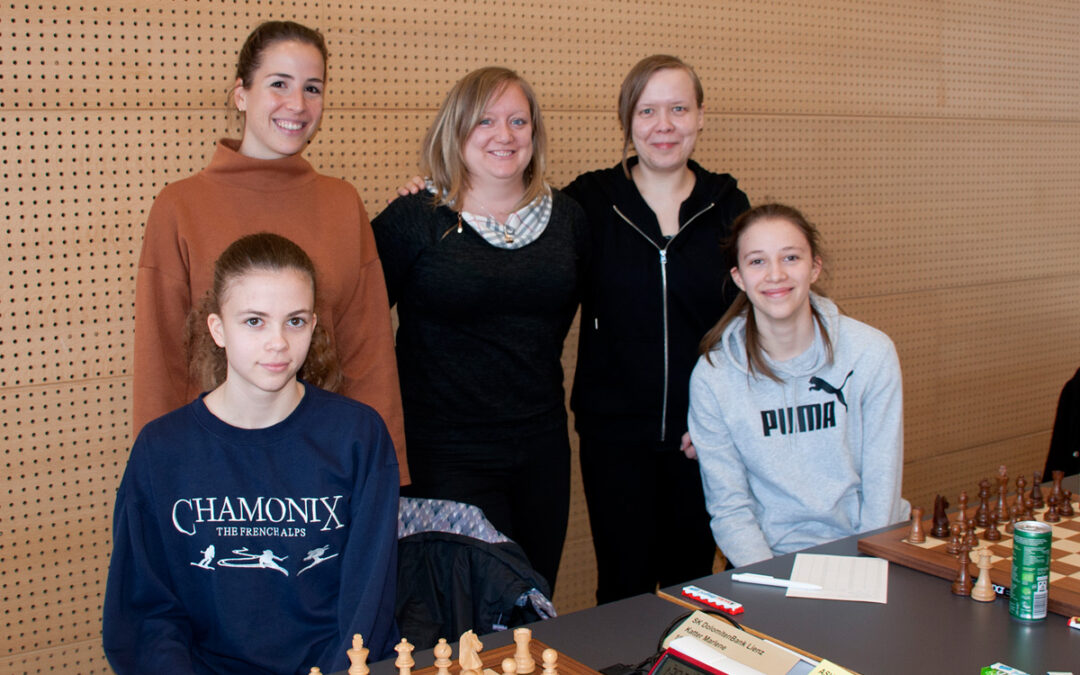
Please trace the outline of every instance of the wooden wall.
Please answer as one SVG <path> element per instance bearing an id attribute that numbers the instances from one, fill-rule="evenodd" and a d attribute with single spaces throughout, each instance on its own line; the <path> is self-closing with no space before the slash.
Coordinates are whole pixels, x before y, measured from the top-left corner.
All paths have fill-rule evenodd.
<path id="1" fill-rule="evenodd" d="M 134 275 L 146 213 L 155 194 L 167 183 L 201 169 L 219 135 L 238 135 L 238 120 L 225 106 L 236 51 L 250 28 L 266 18 L 292 18 L 325 31 L 332 51 L 327 112 L 308 156 L 319 170 L 354 182 L 374 215 L 403 177 L 415 172 L 418 141 L 450 83 L 475 66 L 494 63 L 513 66 L 534 84 L 546 114 L 552 141 L 550 181 L 560 186 L 582 171 L 615 164 L 621 148 L 614 111 L 618 85 L 631 64 L 652 52 L 673 52 L 695 65 L 706 87 L 706 128 L 695 156 L 706 167 L 734 174 L 753 202 L 776 198 L 800 206 L 824 230 L 833 266 L 831 290 L 850 314 L 886 330 L 896 341 L 904 368 L 906 404 L 905 496 L 926 505 L 937 490 L 952 495 L 1007 463 L 1014 473 L 1042 467 L 1058 391 L 1080 362 L 1079 275 L 1080 247 L 1080 6 L 1070 0 L 730 0 L 667 2 L 652 0 L 407 0 L 362 2 L 203 0 L 92 0 L 84 5 L 34 0 L 0 3 L 0 462 L 0 672 L 109 672 L 100 649 L 100 614 L 111 541 L 111 504 L 128 453 Z M 563 612 L 590 605 L 595 581 L 581 489 L 577 489 L 557 601 Z"/>

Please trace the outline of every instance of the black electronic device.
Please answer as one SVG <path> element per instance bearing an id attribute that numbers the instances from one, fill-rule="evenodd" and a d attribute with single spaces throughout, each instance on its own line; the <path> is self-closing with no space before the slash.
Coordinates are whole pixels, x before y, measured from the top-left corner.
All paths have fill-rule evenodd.
<path id="1" fill-rule="evenodd" d="M 724 672 L 695 659 L 673 648 L 667 648 L 661 655 L 648 675 L 726 675 Z"/>

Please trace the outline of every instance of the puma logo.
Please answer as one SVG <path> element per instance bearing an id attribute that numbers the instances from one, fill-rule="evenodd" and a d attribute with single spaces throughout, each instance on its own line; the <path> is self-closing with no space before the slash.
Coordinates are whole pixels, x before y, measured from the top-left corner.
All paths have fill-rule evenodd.
<path id="1" fill-rule="evenodd" d="M 809 391 L 823 391 L 835 395 L 838 401 L 844 405 L 845 409 L 849 409 L 842 391 L 848 380 L 853 373 L 853 369 L 846 376 L 840 387 L 835 387 L 826 381 L 818 377 L 811 377 Z"/>

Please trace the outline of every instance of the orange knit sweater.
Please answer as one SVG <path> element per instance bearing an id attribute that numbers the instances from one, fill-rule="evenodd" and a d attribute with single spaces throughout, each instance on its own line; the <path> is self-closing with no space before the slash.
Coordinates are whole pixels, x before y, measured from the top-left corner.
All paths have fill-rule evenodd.
<path id="1" fill-rule="evenodd" d="M 302 247 L 316 264 L 319 323 L 330 330 L 344 368 L 345 380 L 341 393 L 374 407 L 386 422 L 397 451 L 402 484 L 408 483 L 401 404 L 388 303 L 383 276 L 367 214 L 356 190 L 345 181 L 318 174 L 300 155 L 274 160 L 260 160 L 239 155 L 237 140 L 220 140 L 209 166 L 195 175 L 165 187 L 154 202 L 147 221 L 137 275 L 135 328 L 133 434 L 154 418 L 190 402 L 199 392 L 199 384 L 189 380 L 183 332 L 188 311 L 210 288 L 215 258 L 230 244 L 243 235 L 265 231 L 284 235 Z"/>

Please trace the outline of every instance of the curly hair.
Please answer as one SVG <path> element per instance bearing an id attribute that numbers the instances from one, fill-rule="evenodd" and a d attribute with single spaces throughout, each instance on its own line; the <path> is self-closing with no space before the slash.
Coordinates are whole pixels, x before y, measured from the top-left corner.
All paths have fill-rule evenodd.
<path id="1" fill-rule="evenodd" d="M 297 270 L 310 277 L 317 310 L 316 274 L 314 264 L 304 250 L 288 239 L 279 235 L 263 232 L 242 237 L 227 247 L 215 262 L 212 285 L 200 302 L 195 305 L 188 316 L 185 328 L 189 373 L 205 390 L 212 390 L 226 380 L 227 362 L 225 351 L 215 343 L 207 327 L 207 319 L 210 314 L 219 314 L 224 298 L 235 281 L 252 270 Z M 297 375 L 311 384 L 330 391 L 338 391 L 343 381 L 343 374 L 335 346 L 329 333 L 320 323 L 316 322 L 306 358 Z"/>

